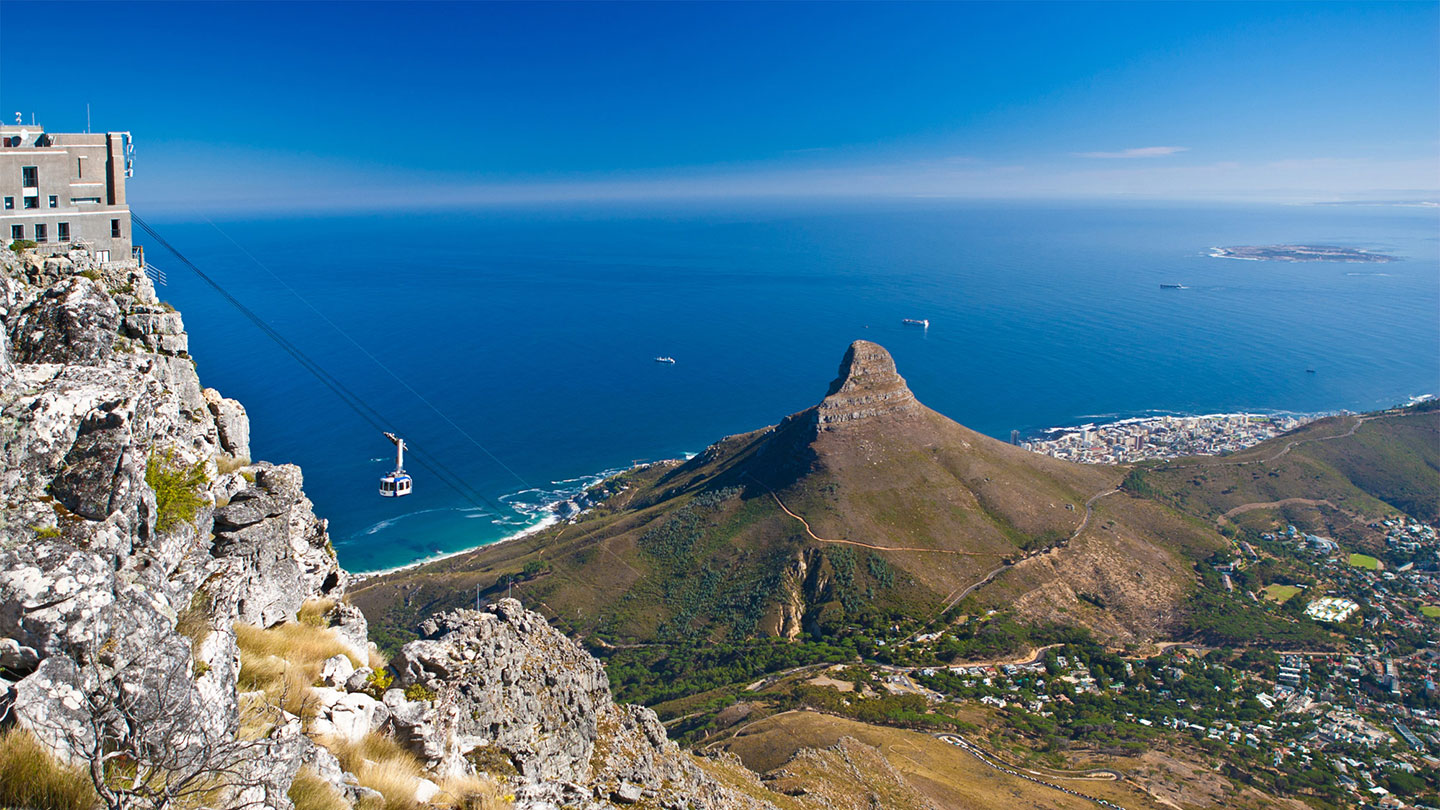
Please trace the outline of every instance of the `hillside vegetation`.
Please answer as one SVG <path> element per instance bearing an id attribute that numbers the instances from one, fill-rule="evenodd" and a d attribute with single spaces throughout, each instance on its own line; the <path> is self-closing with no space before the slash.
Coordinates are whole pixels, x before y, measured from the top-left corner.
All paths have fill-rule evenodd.
<path id="1" fill-rule="evenodd" d="M 1368 520 L 1402 512 L 1424 522 L 1440 522 L 1440 411 L 1432 407 L 1412 407 L 1358 416 L 1346 415 L 1324 419 L 1241 452 L 1226 457 L 1193 457 L 1172 462 L 1146 464 L 1131 477 L 1126 484 L 1183 511 L 1212 520 L 1237 520 L 1252 511 L 1270 509 L 1274 513 L 1320 514 L 1332 530 L 1342 533 L 1348 523 Z"/>
<path id="2" fill-rule="evenodd" d="M 770 428 L 724 438 L 693 459 L 635 469 L 601 485 L 601 505 L 568 524 L 520 540 L 360 583 L 353 596 L 394 644 L 426 615 L 473 600 L 476 587 L 495 595 L 511 585 L 523 600 L 544 610 L 558 625 L 599 649 L 650 644 L 680 645 L 735 644 L 757 636 L 847 643 L 859 654 L 870 654 L 865 641 L 886 627 L 929 624 L 946 611 L 1014 610 L 1028 621 L 1076 624 L 1121 641 L 1151 640 L 1172 624 L 1195 581 L 1192 564 L 1226 545 L 1213 529 L 1150 500 L 1117 493 L 1125 470 L 1074 464 L 1030 453 L 967 429 L 917 402 L 882 348 L 861 341 L 852 346 L 821 403 Z"/>

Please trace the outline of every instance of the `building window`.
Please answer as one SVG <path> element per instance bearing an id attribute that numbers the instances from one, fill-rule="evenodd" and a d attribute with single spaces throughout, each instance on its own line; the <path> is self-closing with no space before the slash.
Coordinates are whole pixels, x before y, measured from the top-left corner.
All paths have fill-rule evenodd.
<path id="1" fill-rule="evenodd" d="M 120 219 L 111 219 L 111 234 L 112 238 L 120 238 L 122 234 L 121 235 Z"/>
<path id="2" fill-rule="evenodd" d="M 14 210 L 14 196 L 4 196 L 4 210 Z"/>
<path id="3" fill-rule="evenodd" d="M 25 188 L 38 188 L 38 168 L 34 166 L 26 166 L 22 168 L 22 186 Z"/>
<path id="4" fill-rule="evenodd" d="M 23 208 L 28 209 L 39 209 L 39 196 L 25 196 L 23 199 Z"/>
<path id="5" fill-rule="evenodd" d="M 11 236 L 12 240 L 20 240 L 24 238 L 24 226 L 19 224 L 11 225 Z"/>
<path id="6" fill-rule="evenodd" d="M 77 198 L 71 197 L 72 204 L 99 204 L 101 200 L 99 197 L 83 197 Z"/>
<path id="7" fill-rule="evenodd" d="M 84 172 L 86 156 L 79 156 L 77 159 L 77 179 L 84 179 Z"/>
<path id="8" fill-rule="evenodd" d="M 42 244 L 48 242 L 47 229 L 46 224 L 38 223 L 34 227 L 34 241 L 38 244 Z"/>
<path id="9" fill-rule="evenodd" d="M 63 242 L 70 242 L 70 224 L 67 222 L 60 222 L 58 225 L 58 241 Z"/>
<path id="10" fill-rule="evenodd" d="M 49 195 L 48 199 L 48 203 L 50 208 L 58 208 L 58 199 L 57 195 Z"/>

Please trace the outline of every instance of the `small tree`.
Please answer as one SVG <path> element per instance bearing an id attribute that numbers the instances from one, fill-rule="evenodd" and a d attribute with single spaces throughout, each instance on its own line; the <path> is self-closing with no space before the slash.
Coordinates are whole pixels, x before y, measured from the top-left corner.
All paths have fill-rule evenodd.
<path id="1" fill-rule="evenodd" d="M 96 654 L 84 654 L 78 664 L 72 661 L 54 681 L 71 710 L 52 713 L 28 722 L 37 735 L 60 743 L 60 749 L 85 767 L 99 797 L 107 810 L 165 810 L 202 805 L 211 810 L 248 810 L 272 806 L 274 790 L 284 791 L 286 786 L 274 784 L 273 766 L 264 764 L 268 754 L 281 742 L 275 733 L 286 719 L 276 706 L 257 702 L 243 707 L 240 717 L 216 723 L 213 707 L 203 705 L 192 676 L 188 655 L 157 645 L 141 650 L 139 656 L 120 665 L 105 661 L 112 656 L 117 643 L 108 640 Z"/>

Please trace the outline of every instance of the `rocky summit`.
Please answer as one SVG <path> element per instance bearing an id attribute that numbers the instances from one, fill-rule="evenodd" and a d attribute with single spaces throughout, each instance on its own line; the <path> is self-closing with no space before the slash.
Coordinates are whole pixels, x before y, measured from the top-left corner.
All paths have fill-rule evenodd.
<path id="1" fill-rule="evenodd" d="M 883 347 L 869 341 L 857 340 L 850 345 L 842 360 L 837 378 L 831 384 L 825 397 L 816 409 L 817 423 L 825 429 L 832 429 L 843 424 L 882 417 L 893 417 L 918 413 L 921 407 L 898 372 L 893 359 Z"/>
<path id="2" fill-rule="evenodd" d="M 98 263 L 86 252 L 47 257 L 0 251 L 0 722 L 38 744 L 51 777 L 81 781 L 100 807 L 159 807 L 194 800 L 216 808 L 464 806 L 547 808 L 640 804 L 671 808 L 769 808 L 722 786 L 669 740 L 651 711 L 613 703 L 604 669 L 593 657 L 514 601 L 438 616 L 389 663 L 368 639 L 366 617 L 347 601 L 348 575 L 336 560 L 325 521 L 315 515 L 298 467 L 251 461 L 248 417 L 242 404 L 200 385 L 180 314 L 158 300 L 146 272 L 133 262 Z"/>

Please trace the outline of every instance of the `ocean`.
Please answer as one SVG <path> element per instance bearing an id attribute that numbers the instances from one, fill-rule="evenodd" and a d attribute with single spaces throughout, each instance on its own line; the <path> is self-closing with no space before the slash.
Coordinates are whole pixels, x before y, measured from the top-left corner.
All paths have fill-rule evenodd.
<path id="1" fill-rule="evenodd" d="M 318 514 L 327 519 L 341 563 L 353 571 L 381 570 L 499 540 L 549 518 L 547 505 L 620 467 L 697 452 L 724 435 L 762 427 L 820 400 L 849 342 L 864 337 L 888 348 L 920 401 L 973 429 L 1004 439 L 1058 425 L 1166 413 L 1361 410 L 1385 407 L 1440 388 L 1440 210 L 1378 206 L 1234 206 L 907 201 L 882 203 L 589 205 L 257 219 L 148 218 L 168 240 L 361 398 L 414 447 L 415 493 L 404 499 L 379 498 L 376 480 L 394 464 L 392 444 L 173 258 L 149 245 L 149 260 L 168 274 L 159 295 L 183 311 L 202 381 L 248 408 L 255 458 L 300 464 Z M 1210 247 L 1281 243 L 1342 245 L 1391 253 L 1404 260 L 1382 264 L 1254 262 L 1211 258 Z M 929 319 L 928 330 L 904 325 L 904 318 Z"/>

